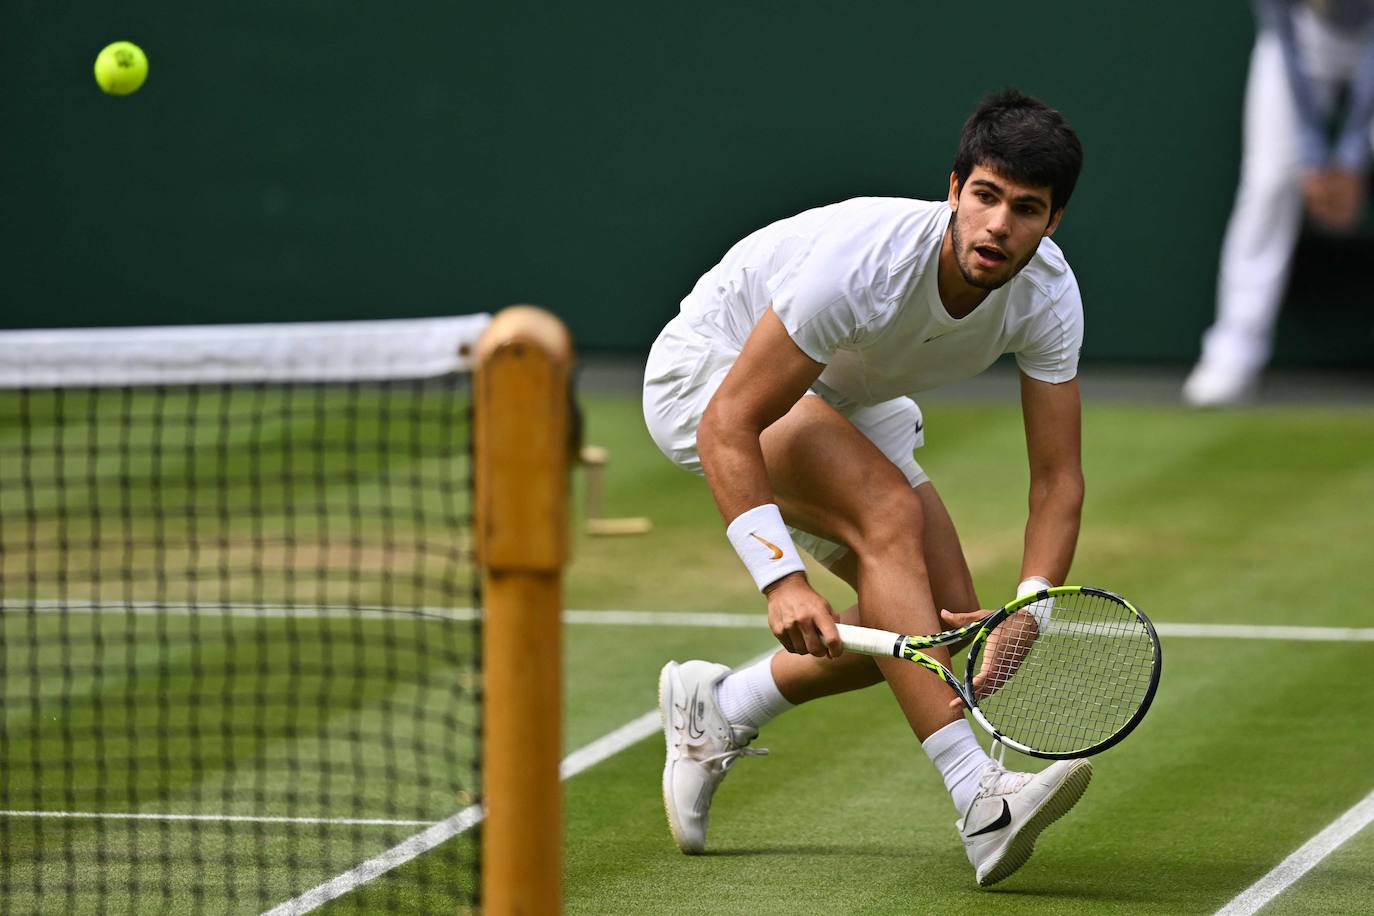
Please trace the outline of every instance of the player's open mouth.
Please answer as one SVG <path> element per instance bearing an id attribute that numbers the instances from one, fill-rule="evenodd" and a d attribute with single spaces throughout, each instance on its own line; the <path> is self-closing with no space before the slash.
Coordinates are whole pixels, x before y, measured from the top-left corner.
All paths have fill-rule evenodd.
<path id="1" fill-rule="evenodd" d="M 1002 265 L 1007 259 L 1007 255 L 995 247 L 987 246 L 975 246 L 974 251 L 980 263 L 985 267 L 997 267 Z"/>

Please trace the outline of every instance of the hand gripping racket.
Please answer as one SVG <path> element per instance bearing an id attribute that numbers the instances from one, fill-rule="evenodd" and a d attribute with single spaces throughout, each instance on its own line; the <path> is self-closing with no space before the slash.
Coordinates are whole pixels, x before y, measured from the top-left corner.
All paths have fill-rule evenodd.
<path id="1" fill-rule="evenodd" d="M 1154 628 L 1146 616 L 1119 595 L 1097 588 L 1061 585 L 1014 600 L 976 623 L 930 636 L 911 636 L 851 625 L 837 625 L 845 650 L 909 660 L 934 672 L 956 692 L 978 723 L 1000 742 L 1023 753 L 1042 758 L 1063 759 L 1094 755 L 1118 743 L 1138 725 L 1152 702 L 1161 674 L 1161 646 Z M 971 636 L 964 680 L 960 680 L 950 670 L 919 650 L 958 642 Z"/>

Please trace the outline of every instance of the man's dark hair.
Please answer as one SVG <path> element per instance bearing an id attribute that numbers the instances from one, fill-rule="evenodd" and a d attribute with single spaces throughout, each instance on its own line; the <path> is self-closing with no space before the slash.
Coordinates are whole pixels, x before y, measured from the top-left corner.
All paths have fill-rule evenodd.
<path id="1" fill-rule="evenodd" d="M 1082 147 L 1077 135 L 1058 111 L 1015 89 L 1009 88 L 986 95 L 964 124 L 953 168 L 960 191 L 975 166 L 982 166 L 1021 184 L 1051 187 L 1051 211 L 1059 211 L 1068 203 L 1082 167 Z"/>

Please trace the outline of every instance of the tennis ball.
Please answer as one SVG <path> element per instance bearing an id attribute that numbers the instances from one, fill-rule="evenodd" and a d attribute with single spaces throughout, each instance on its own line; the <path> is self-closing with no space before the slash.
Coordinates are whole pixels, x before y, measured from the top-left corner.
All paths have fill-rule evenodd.
<path id="1" fill-rule="evenodd" d="M 95 79 L 102 90 L 108 94 L 122 96 L 135 92 L 145 81 L 148 69 L 148 62 L 145 54 L 137 45 L 126 41 L 118 41 L 108 45 L 98 53 L 94 66 Z"/>

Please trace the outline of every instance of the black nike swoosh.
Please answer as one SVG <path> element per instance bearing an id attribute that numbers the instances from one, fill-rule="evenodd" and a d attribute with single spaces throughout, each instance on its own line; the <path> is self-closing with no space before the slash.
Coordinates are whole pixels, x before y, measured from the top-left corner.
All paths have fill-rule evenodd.
<path id="1" fill-rule="evenodd" d="M 977 836 L 997 830 L 1007 826 L 1011 823 L 1011 817 L 1008 802 L 1003 798 L 1003 809 L 1001 815 L 995 820 L 979 830 L 967 835 L 969 837 Z"/>

